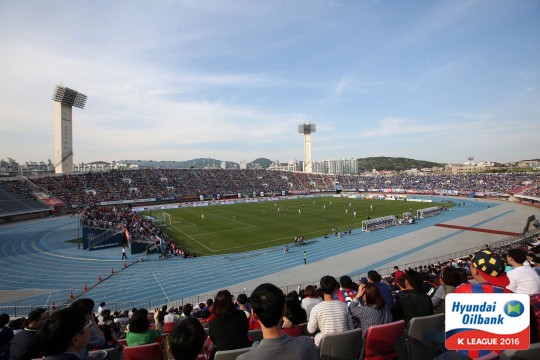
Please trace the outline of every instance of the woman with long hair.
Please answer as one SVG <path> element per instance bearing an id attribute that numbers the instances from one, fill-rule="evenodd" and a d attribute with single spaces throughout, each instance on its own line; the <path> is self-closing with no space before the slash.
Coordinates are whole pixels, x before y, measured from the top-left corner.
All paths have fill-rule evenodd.
<path id="1" fill-rule="evenodd" d="M 368 282 L 368 283 L 360 285 L 357 296 L 350 302 L 349 311 L 357 328 L 361 326 L 363 335 L 367 334 L 367 329 L 371 326 L 384 324 L 392 322 L 392 316 L 379 290 L 375 284 Z"/>
<path id="2" fill-rule="evenodd" d="M 216 351 L 230 350 L 248 347 L 252 344 L 247 335 L 249 327 L 249 323 L 248 319 L 243 311 L 236 309 L 231 293 L 227 290 L 220 290 L 217 294 L 214 300 L 211 311 L 213 315 L 213 319 L 209 322 L 209 334 L 213 342 L 216 346 Z"/>
<path id="3" fill-rule="evenodd" d="M 283 328 L 289 328 L 295 325 L 302 324 L 307 322 L 307 315 L 306 311 L 302 308 L 297 291 L 293 291 L 288 293 L 285 300 L 286 308 L 286 314 L 283 318 Z"/>

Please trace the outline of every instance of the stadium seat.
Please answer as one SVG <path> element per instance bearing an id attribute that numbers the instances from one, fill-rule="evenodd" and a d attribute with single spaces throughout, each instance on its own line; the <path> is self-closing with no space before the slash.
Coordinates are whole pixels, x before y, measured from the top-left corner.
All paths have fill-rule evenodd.
<path id="1" fill-rule="evenodd" d="M 163 328 L 163 333 L 166 334 L 170 334 L 170 333 L 172 330 L 177 324 L 177 322 L 165 322 Z"/>
<path id="2" fill-rule="evenodd" d="M 536 343 L 530 345 L 529 349 L 525 350 L 507 350 L 503 352 L 500 356 L 500 360 L 536 360 L 540 359 L 540 343 Z"/>
<path id="3" fill-rule="evenodd" d="M 211 359 L 214 354 L 216 350 L 216 346 L 215 345 L 212 341 L 210 337 L 211 336 L 206 335 L 206 339 L 203 345 L 202 352 L 208 359 Z"/>
<path id="4" fill-rule="evenodd" d="M 110 348 L 112 349 L 105 349 L 106 352 L 109 360 L 120 360 L 120 355 L 119 350 L 115 348 Z"/>
<path id="5" fill-rule="evenodd" d="M 403 335 L 405 324 L 404 320 L 390 323 L 389 324 L 377 325 L 369 327 L 366 334 L 366 338 L 364 348 L 364 354 L 363 359 L 368 360 L 380 360 L 398 357 L 395 349 L 398 338 Z"/>
<path id="6" fill-rule="evenodd" d="M 361 351 L 363 339 L 362 338 L 362 328 L 347 331 L 325 335 L 322 339 L 320 345 L 320 360 L 354 360 L 358 359 Z"/>
<path id="7" fill-rule="evenodd" d="M 499 354 L 495 352 L 490 352 L 490 353 L 485 355 L 478 358 L 475 359 L 477 360 L 499 360 Z"/>
<path id="8" fill-rule="evenodd" d="M 281 332 L 284 334 L 288 334 L 289 336 L 294 337 L 302 336 L 303 334 L 303 330 L 301 325 L 296 325 L 289 328 L 282 328 Z"/>
<path id="9" fill-rule="evenodd" d="M 416 339 L 424 340 L 424 335 L 426 330 L 430 330 L 444 332 L 444 323 L 445 317 L 444 312 L 440 314 L 432 315 L 420 317 L 415 317 L 411 319 L 409 323 L 407 335 Z"/>
<path id="10" fill-rule="evenodd" d="M 124 348 L 124 360 L 163 360 L 164 358 L 162 349 L 160 343 L 153 343 L 149 344 L 134 346 L 128 346 Z"/>
<path id="11" fill-rule="evenodd" d="M 251 347 L 247 347 L 249 348 L 243 348 L 239 349 L 222 351 L 218 351 L 215 353 L 214 360 L 236 360 L 236 358 L 240 355 L 249 351 L 250 351 Z"/>

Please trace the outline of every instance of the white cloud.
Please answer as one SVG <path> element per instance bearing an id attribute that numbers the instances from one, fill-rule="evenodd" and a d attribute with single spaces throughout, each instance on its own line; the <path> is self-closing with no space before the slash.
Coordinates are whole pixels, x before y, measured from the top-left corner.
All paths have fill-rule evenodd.
<path id="1" fill-rule="evenodd" d="M 388 117 L 381 120 L 376 128 L 360 132 L 360 136 L 365 137 L 386 137 L 399 135 L 416 134 L 424 134 L 444 132 L 451 130 L 454 126 L 449 123 L 427 124 L 422 123 L 399 117 Z"/>
<path id="2" fill-rule="evenodd" d="M 336 97 L 337 96 L 339 97 L 343 91 L 351 82 L 352 81 L 344 76 L 342 76 L 342 77 L 335 88 L 334 92 Z"/>
<path id="3" fill-rule="evenodd" d="M 54 0 L 46 2 L 2 2 L 0 6 L 0 46 L 3 50 L 0 59 L 0 120 L 2 125 L 0 154 L 20 161 L 48 159 L 53 155 L 53 103 L 51 98 L 55 83 L 61 83 L 89 95 L 85 110 L 74 109 L 75 161 L 110 160 L 124 158 L 143 158 L 183 160 L 199 156 L 236 159 L 264 156 L 286 160 L 303 156 L 302 136 L 296 132 L 298 124 L 309 120 L 319 127 L 313 138 L 314 156 L 339 158 L 374 153 L 381 155 L 417 151 L 436 156 L 439 143 L 447 143 L 448 149 L 438 155 L 460 157 L 461 150 L 481 144 L 487 153 L 512 152 L 517 157 L 535 157 L 537 151 L 528 139 L 540 113 L 537 96 L 539 65 L 526 59 L 537 59 L 538 47 L 527 47 L 528 55 L 517 61 L 497 53 L 516 53 L 516 49 L 490 38 L 492 20 L 507 15 L 515 22 L 535 5 L 522 6 L 465 1 L 392 6 L 384 2 L 370 1 L 361 3 L 344 1 L 258 2 L 239 0 L 220 2 L 205 0 L 180 2 L 163 0 L 152 6 L 119 0 L 105 6 L 89 1 L 67 9 L 62 1 Z M 488 74 L 501 74 L 499 69 L 513 69 L 511 80 L 486 76 L 474 89 L 475 97 L 458 92 L 478 66 Z M 528 33 L 515 32 L 519 27 L 504 29 L 509 37 L 535 45 L 537 23 L 523 21 Z M 468 29 L 483 46 L 468 47 Z M 497 149 L 497 144 L 505 144 L 505 151 Z"/>

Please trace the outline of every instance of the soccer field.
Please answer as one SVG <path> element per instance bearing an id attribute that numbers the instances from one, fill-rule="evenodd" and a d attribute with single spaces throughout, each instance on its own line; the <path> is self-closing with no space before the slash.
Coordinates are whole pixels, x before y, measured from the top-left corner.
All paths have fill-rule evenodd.
<path id="1" fill-rule="evenodd" d="M 342 232 L 349 228 L 361 228 L 363 220 L 391 215 L 401 216 L 404 212 L 412 211 L 416 215 L 416 210 L 436 206 L 449 206 L 449 204 L 375 200 L 325 197 L 270 201 L 252 203 L 160 210 L 142 213 L 163 220 L 163 213 L 170 215 L 170 224 L 164 224 L 162 230 L 180 246 L 200 256 L 233 253 L 294 243 L 294 237 L 301 235 L 307 240 L 327 234 L 332 235 L 332 229 L 337 228 Z"/>

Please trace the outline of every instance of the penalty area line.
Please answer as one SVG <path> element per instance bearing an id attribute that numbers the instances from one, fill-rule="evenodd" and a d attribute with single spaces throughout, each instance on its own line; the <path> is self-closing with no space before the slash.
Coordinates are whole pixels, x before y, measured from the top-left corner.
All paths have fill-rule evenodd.
<path id="1" fill-rule="evenodd" d="M 170 225 L 170 227 L 174 228 L 174 229 L 183 234 L 187 237 L 189 238 L 201 246 L 205 248 L 211 252 L 214 253 L 215 251 L 211 249 L 202 243 L 195 239 L 195 238 L 179 229 L 174 226 Z"/>

